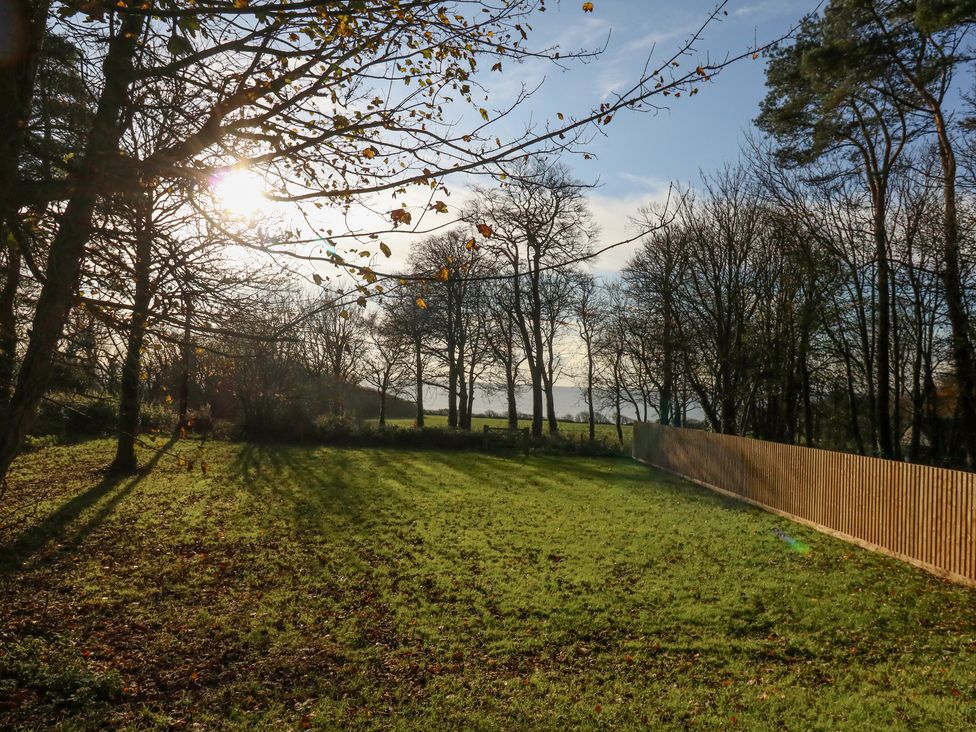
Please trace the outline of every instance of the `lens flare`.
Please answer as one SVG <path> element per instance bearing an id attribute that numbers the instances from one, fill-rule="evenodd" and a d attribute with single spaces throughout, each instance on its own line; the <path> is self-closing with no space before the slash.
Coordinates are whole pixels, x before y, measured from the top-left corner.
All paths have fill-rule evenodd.
<path id="1" fill-rule="evenodd" d="M 801 554 L 809 553 L 810 547 L 804 543 L 796 539 L 777 527 L 773 527 L 772 532 L 789 546 L 791 550 Z"/>

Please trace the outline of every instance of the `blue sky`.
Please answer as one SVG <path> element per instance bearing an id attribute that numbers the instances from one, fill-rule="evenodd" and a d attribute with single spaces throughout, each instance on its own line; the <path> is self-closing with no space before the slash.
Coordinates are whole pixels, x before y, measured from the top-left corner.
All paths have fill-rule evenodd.
<path id="1" fill-rule="evenodd" d="M 595 139 L 589 148 L 595 155 L 595 160 L 572 159 L 568 161 L 580 178 L 602 181 L 601 195 L 628 198 L 640 189 L 651 190 L 670 180 L 688 181 L 697 177 L 699 169 L 711 170 L 736 157 L 744 131 L 750 127 L 764 93 L 764 60 L 739 61 L 704 85 L 698 95 L 670 101 L 670 107 L 655 113 L 622 113 L 606 128 L 607 136 Z M 542 67 L 513 70 L 516 77 L 532 79 L 545 72 L 545 85 L 523 113 L 546 118 L 555 111 L 580 112 L 598 105 L 614 91 L 637 79 L 649 55 L 652 62 L 666 57 L 697 29 L 715 6 L 714 2 L 695 0 L 595 0 L 593 13 L 582 14 L 580 1 L 564 0 L 536 17 L 534 39 L 537 44 L 558 43 L 566 51 L 584 47 L 598 47 L 608 40 L 606 52 L 588 65 L 575 65 L 568 71 Z M 714 62 L 781 36 L 796 20 L 816 6 L 816 0 L 742 0 L 728 3 L 721 21 L 710 26 L 696 46 L 698 56 L 687 59 L 692 63 L 709 58 Z"/>

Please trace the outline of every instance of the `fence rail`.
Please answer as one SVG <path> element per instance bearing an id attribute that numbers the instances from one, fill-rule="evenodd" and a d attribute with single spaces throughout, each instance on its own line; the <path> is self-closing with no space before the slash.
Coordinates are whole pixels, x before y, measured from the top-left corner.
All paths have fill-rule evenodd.
<path id="1" fill-rule="evenodd" d="M 633 456 L 639 460 L 869 548 L 879 550 L 954 581 L 976 587 L 976 474 L 694 430 L 639 423 L 634 428 Z"/>

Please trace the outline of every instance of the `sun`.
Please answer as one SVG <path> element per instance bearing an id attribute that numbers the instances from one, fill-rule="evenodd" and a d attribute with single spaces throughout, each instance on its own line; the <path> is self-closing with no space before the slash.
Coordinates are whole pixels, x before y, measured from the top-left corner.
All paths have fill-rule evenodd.
<path id="1" fill-rule="evenodd" d="M 261 177 L 249 170 L 231 170 L 216 176 L 211 184 L 217 203 L 226 214 L 234 218 L 250 219 L 262 215 L 267 212 L 269 202 L 264 192 L 265 183 Z"/>

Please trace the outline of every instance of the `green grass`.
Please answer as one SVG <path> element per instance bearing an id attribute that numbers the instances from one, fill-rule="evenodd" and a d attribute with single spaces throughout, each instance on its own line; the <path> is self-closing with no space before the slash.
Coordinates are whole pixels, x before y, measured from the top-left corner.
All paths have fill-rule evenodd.
<path id="1" fill-rule="evenodd" d="M 482 454 L 208 444 L 201 453 L 188 441 L 173 447 L 196 459 L 192 473 L 163 457 L 149 474 L 113 484 L 97 472 L 112 456 L 108 441 L 28 453 L 16 464 L 0 524 L 23 519 L 0 534 L 0 727 L 34 729 L 585 729 L 959 730 L 976 728 L 976 593 L 624 460 L 536 456 L 508 459 Z M 796 554 L 771 532 L 779 526 L 812 548 Z"/>
<path id="2" fill-rule="evenodd" d="M 588 424 L 559 420 L 559 433 L 566 437 L 576 440 L 588 437 Z M 474 416 L 472 420 L 472 431 L 479 431 L 486 425 L 493 427 L 507 427 L 508 423 L 506 418 L 482 417 Z M 596 438 L 613 442 L 617 441 L 616 427 L 612 424 L 595 424 Z M 425 414 L 425 426 L 432 427 L 447 427 L 447 416 L 440 414 Z M 415 419 L 393 419 L 387 420 L 387 424 L 407 427 L 414 424 Z M 632 438 L 632 425 L 623 424 L 624 445 L 629 445 Z M 519 420 L 519 427 L 531 428 L 531 420 Z M 548 423 L 544 422 L 543 430 L 548 433 Z"/>

